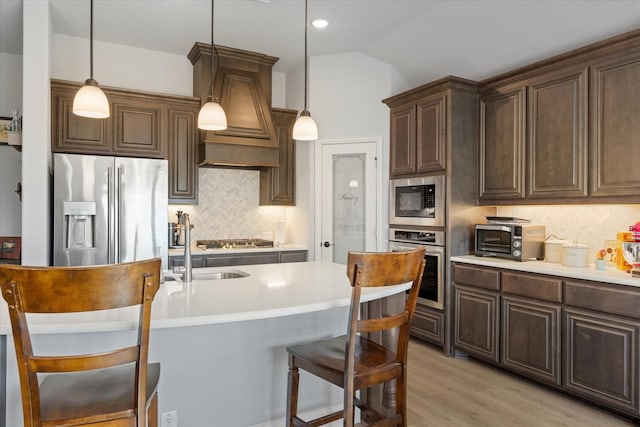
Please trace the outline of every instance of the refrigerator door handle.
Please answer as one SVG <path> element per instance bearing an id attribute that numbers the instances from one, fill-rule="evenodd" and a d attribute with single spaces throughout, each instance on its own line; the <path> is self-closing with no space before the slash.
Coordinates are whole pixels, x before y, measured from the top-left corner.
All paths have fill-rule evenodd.
<path id="1" fill-rule="evenodd" d="M 121 245 L 123 241 L 122 232 L 122 221 L 123 213 L 121 210 L 123 203 L 123 188 L 122 180 L 123 166 L 120 164 L 117 168 L 117 195 L 115 203 L 115 212 L 117 213 L 115 223 L 116 228 L 115 230 L 116 242 L 116 246 L 115 263 L 119 263 L 122 262 L 121 257 Z"/>
<path id="2" fill-rule="evenodd" d="M 114 227 L 113 202 L 114 190 L 113 167 L 108 167 L 107 170 L 107 234 L 108 238 L 107 251 L 107 261 L 111 264 L 115 262 L 114 252 L 115 248 L 114 235 Z"/>

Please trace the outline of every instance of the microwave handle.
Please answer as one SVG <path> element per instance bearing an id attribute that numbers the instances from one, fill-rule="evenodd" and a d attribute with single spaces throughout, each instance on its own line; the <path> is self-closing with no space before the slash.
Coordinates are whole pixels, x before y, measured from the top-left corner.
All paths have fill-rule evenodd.
<path id="1" fill-rule="evenodd" d="M 506 226 L 486 225 L 476 225 L 476 230 L 488 230 L 493 231 L 498 230 L 508 232 L 512 229 L 511 228 Z"/>

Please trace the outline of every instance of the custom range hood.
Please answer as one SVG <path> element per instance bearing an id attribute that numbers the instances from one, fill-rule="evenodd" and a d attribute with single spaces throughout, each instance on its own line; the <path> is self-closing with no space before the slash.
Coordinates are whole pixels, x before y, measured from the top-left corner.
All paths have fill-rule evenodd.
<path id="1" fill-rule="evenodd" d="M 278 59 L 267 55 L 216 45 L 214 92 L 227 115 L 227 129 L 220 131 L 199 131 L 198 150 L 198 165 L 203 166 L 211 166 L 226 167 L 233 166 L 250 168 L 259 167 L 279 167 L 279 142 L 273 124 L 271 113 L 272 89 L 272 67 Z M 197 42 L 187 56 L 193 65 L 193 95 L 200 98 L 203 105 L 206 101 L 210 91 L 211 61 L 211 45 Z"/>

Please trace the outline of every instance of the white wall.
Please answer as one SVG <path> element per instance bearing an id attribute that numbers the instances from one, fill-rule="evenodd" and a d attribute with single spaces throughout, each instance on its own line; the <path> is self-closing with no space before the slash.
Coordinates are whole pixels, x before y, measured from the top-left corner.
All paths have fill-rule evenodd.
<path id="1" fill-rule="evenodd" d="M 22 263 L 26 265 L 49 265 L 51 249 L 50 211 L 50 172 L 51 164 L 50 141 L 50 94 L 49 85 L 51 24 L 49 17 L 49 3 L 45 1 L 24 1 L 23 6 L 24 21 L 23 48 L 23 119 L 22 152 L 23 156 L 22 181 L 23 190 L 22 223 L 26 225 L 22 229 Z"/>
<path id="2" fill-rule="evenodd" d="M 22 158 L 21 153 L 4 144 L 0 148 L 0 236 L 21 236 L 21 203 L 16 193 L 17 183 L 21 181 L 21 166 Z M 11 109 L 18 108 L 22 114 L 22 55 L 0 53 L 0 117 L 11 117 Z"/>

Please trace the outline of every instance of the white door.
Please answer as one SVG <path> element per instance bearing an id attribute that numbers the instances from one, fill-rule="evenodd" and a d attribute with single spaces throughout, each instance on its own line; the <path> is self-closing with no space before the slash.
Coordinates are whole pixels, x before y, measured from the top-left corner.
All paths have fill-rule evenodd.
<path id="1" fill-rule="evenodd" d="M 364 142 L 321 142 L 320 187 L 320 197 L 318 210 L 320 217 L 320 230 L 319 235 L 321 260 L 346 264 L 348 251 L 376 251 L 377 203 L 378 185 L 376 161 L 377 142 L 373 140 Z"/>

